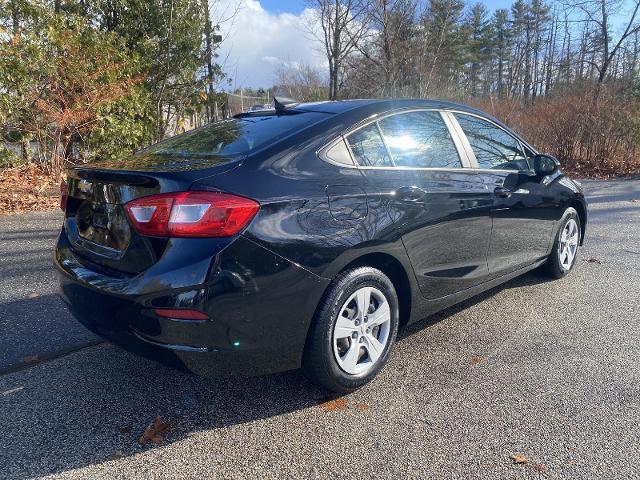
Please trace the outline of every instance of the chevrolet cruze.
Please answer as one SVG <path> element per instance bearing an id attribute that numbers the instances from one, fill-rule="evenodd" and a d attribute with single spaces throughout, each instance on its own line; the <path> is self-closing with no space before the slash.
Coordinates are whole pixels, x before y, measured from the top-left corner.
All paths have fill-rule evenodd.
<path id="1" fill-rule="evenodd" d="M 122 160 L 70 168 L 62 193 L 64 219 L 55 254 L 62 296 L 78 320 L 95 333 L 131 351 L 203 375 L 256 375 L 301 367 L 313 381 L 333 391 L 350 392 L 369 381 L 384 367 L 400 328 L 539 266 L 557 279 L 570 273 L 586 232 L 587 207 L 580 184 L 563 175 L 555 158 L 542 154 L 496 119 L 469 107 L 440 101 L 412 100 L 359 100 L 300 104 L 286 99 L 275 99 L 274 109 L 245 113 L 163 141 Z"/>

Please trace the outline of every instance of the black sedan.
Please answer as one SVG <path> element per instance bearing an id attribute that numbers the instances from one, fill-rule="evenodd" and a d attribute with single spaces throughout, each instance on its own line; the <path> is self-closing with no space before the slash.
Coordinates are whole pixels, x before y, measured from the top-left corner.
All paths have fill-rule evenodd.
<path id="1" fill-rule="evenodd" d="M 410 100 L 360 100 L 301 104 L 277 98 L 274 109 L 242 114 L 163 141 L 124 160 L 69 169 L 62 200 L 65 217 L 55 254 L 62 296 L 78 320 L 99 335 L 134 352 L 204 375 L 263 374 L 301 367 L 312 380 L 329 389 L 347 393 L 370 381 L 385 364 L 400 328 L 542 265 L 553 278 L 564 277 L 573 268 L 587 225 L 587 207 L 580 184 L 563 175 L 554 157 L 541 154 L 498 120 L 469 107 L 440 101 Z"/>

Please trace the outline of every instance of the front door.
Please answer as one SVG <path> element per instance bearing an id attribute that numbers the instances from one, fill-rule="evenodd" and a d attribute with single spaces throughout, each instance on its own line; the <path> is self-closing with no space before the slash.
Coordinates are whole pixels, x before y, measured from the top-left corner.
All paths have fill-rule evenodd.
<path id="1" fill-rule="evenodd" d="M 492 197 L 492 207 L 493 227 L 490 246 L 487 257 L 489 272 L 492 278 L 505 274 L 531 264 L 545 257 L 552 239 L 552 230 L 556 213 L 558 207 L 549 193 L 547 187 L 531 169 L 527 159 L 527 150 L 518 139 L 497 125 L 479 117 L 456 112 L 455 117 L 464 133 L 477 162 L 478 173 Z"/>
<path id="2" fill-rule="evenodd" d="M 459 148 L 454 141 L 441 114 L 436 111 L 411 111 L 388 116 L 349 135 L 347 139 L 355 158 L 367 178 L 367 198 L 379 198 L 385 202 L 395 230 L 401 236 L 423 295 L 430 299 L 439 298 L 484 282 L 488 274 L 486 255 L 489 245 L 491 229 L 491 197 L 480 177 L 473 169 L 463 167 Z"/>

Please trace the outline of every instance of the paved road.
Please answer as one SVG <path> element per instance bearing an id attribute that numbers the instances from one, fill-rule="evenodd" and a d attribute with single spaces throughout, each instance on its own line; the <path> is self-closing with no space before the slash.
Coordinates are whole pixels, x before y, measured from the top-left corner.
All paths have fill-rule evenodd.
<path id="1" fill-rule="evenodd" d="M 412 327 L 398 343 L 385 370 L 374 383 L 323 408 L 326 396 L 296 372 L 246 380 L 208 381 L 173 371 L 103 343 L 0 376 L 0 477 L 21 479 L 50 475 L 55 478 L 239 478 L 361 477 L 466 478 L 639 478 L 640 425 L 640 181 L 585 182 L 591 204 L 591 221 L 587 243 L 575 271 L 565 280 L 548 282 L 535 271 Z M 39 214 L 0 219 L 0 354 L 4 367 L 21 358 L 75 348 L 94 339 L 78 328 L 52 294 L 48 252 L 59 216 Z M 172 422 L 173 427 L 162 445 L 140 447 L 136 440 L 155 414 Z M 530 463 L 515 465 L 509 457 L 521 453 Z"/>
<path id="2" fill-rule="evenodd" d="M 12 216 L 0 216 L 0 373 L 52 356 L 56 356 L 99 340 L 71 318 L 64 305 L 55 294 L 57 284 L 51 262 L 52 252 L 62 220 L 62 211 Z"/>

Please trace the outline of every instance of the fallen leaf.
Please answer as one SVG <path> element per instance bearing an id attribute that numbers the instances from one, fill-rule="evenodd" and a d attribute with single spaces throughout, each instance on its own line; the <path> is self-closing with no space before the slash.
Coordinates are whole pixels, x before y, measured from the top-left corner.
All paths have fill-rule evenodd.
<path id="1" fill-rule="evenodd" d="M 370 408 L 368 404 L 364 403 L 356 403 L 355 406 L 356 410 L 361 411 L 366 411 Z"/>
<path id="2" fill-rule="evenodd" d="M 473 356 L 470 360 L 469 364 L 472 366 L 475 366 L 482 362 L 483 358 L 480 356 Z"/>
<path id="3" fill-rule="evenodd" d="M 0 169 L 0 215 L 11 214 L 33 211 L 51 210 L 57 208 L 59 204 L 59 193 L 56 187 L 59 183 L 59 179 L 55 178 L 50 174 L 33 164 L 29 164 L 18 168 Z"/>
<path id="4" fill-rule="evenodd" d="M 131 427 L 129 426 L 123 426 L 118 428 L 121 433 L 129 433 L 131 431 Z"/>
<path id="5" fill-rule="evenodd" d="M 348 407 L 348 402 L 346 398 L 338 398 L 334 399 L 329 399 L 321 402 L 319 405 L 324 411 L 328 412 L 347 409 Z"/>
<path id="6" fill-rule="evenodd" d="M 110 459 L 111 460 L 116 460 L 124 457 L 124 453 L 120 450 L 117 450 L 111 454 Z"/>
<path id="7" fill-rule="evenodd" d="M 21 362 L 24 364 L 32 364 L 37 362 L 41 359 L 36 355 L 29 355 L 31 356 L 26 356 L 21 359 Z"/>
<path id="8" fill-rule="evenodd" d="M 171 427 L 171 424 L 162 420 L 160 416 L 156 416 L 153 420 L 145 430 L 143 434 L 138 440 L 141 445 L 145 445 L 149 441 L 150 441 L 157 445 L 161 444 L 164 439 L 164 437 Z"/>
<path id="9" fill-rule="evenodd" d="M 595 257 L 589 257 L 582 260 L 589 263 L 603 264 L 601 263 L 603 262 L 599 259 Z"/>
<path id="10" fill-rule="evenodd" d="M 516 464 L 528 464 L 529 460 L 523 455 L 519 453 L 515 453 L 510 455 L 511 460 Z"/>

